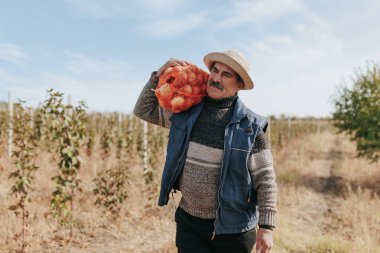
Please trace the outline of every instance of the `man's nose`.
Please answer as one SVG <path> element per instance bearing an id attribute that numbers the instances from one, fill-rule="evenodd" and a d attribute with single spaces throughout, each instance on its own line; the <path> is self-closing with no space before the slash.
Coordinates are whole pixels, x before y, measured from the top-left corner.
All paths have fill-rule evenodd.
<path id="1" fill-rule="evenodd" d="M 213 77 L 213 81 L 215 82 L 219 82 L 220 84 L 221 78 L 221 77 L 219 73 L 217 75 L 216 73 Z"/>

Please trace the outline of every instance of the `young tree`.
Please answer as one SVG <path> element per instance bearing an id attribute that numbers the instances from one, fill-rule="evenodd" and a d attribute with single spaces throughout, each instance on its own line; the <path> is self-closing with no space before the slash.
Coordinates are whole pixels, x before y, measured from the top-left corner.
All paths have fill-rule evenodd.
<path id="1" fill-rule="evenodd" d="M 110 214 L 113 221 L 117 221 L 120 217 L 120 213 L 122 205 L 128 196 L 127 192 L 126 187 L 129 181 L 129 171 L 130 163 L 126 160 L 119 160 L 118 158 L 117 164 L 109 169 L 104 170 L 99 172 L 96 178 L 92 181 L 95 183 L 95 187 L 93 191 L 96 196 L 95 205 L 103 207 L 105 212 Z"/>
<path id="2" fill-rule="evenodd" d="M 116 164 L 110 168 L 99 172 L 96 177 L 93 181 L 96 187 L 93 191 L 96 196 L 95 205 L 103 207 L 105 212 L 110 214 L 113 221 L 119 220 L 123 202 L 125 201 L 128 196 L 127 192 L 126 187 L 129 181 L 129 168 L 131 165 L 131 158 L 129 155 L 127 147 L 127 142 L 126 137 L 121 123 L 119 126 L 119 131 L 117 137 Z M 108 130 L 112 131 L 112 128 Z"/>
<path id="3" fill-rule="evenodd" d="M 338 129 L 339 132 L 344 132 L 350 134 L 352 140 L 356 141 L 357 145 L 358 155 L 369 159 L 374 162 L 378 160 L 380 156 L 380 72 L 380 68 L 379 64 L 368 64 L 367 68 L 365 72 L 359 70 L 354 78 L 352 78 L 353 84 L 352 90 L 345 86 L 341 86 L 336 97 L 333 100 L 335 107 L 335 111 L 333 114 L 334 124 Z"/>
<path id="4" fill-rule="evenodd" d="M 9 207 L 16 215 L 16 216 L 21 218 L 22 222 L 22 229 L 20 233 L 15 235 L 15 238 L 21 238 L 21 250 L 18 252 L 25 252 L 27 245 L 26 238 L 28 223 L 29 212 L 28 209 L 28 204 L 31 200 L 30 193 L 33 189 L 32 186 L 34 178 L 33 174 L 38 168 L 35 164 L 35 159 L 36 155 L 35 151 L 36 145 L 33 130 L 30 125 L 31 118 L 27 110 L 23 109 L 22 102 L 15 104 L 15 111 L 13 120 L 14 124 L 13 130 L 14 134 L 13 145 L 14 143 L 14 149 L 12 153 L 13 162 L 16 166 L 16 170 L 10 173 L 9 178 L 14 179 L 14 184 L 11 189 L 10 194 L 15 196 L 19 199 L 17 203 Z"/>
<path id="5" fill-rule="evenodd" d="M 100 139 L 100 144 L 102 152 L 102 156 L 103 160 L 105 160 L 111 156 L 113 146 L 115 139 L 115 135 L 114 131 L 115 121 L 113 115 L 108 116 L 110 117 L 104 118 L 104 123 L 102 127 L 102 131 Z"/>
<path id="6" fill-rule="evenodd" d="M 48 120 L 46 121 L 47 125 L 45 126 L 52 135 L 52 139 L 56 141 L 57 147 L 56 147 L 59 154 L 59 159 L 57 175 L 52 178 L 56 185 L 56 190 L 52 193 L 51 206 L 54 215 L 59 221 L 61 225 L 70 226 L 70 237 L 72 237 L 74 220 L 73 216 L 74 206 L 74 199 L 76 191 L 81 190 L 79 185 L 81 181 L 78 177 L 78 173 L 81 167 L 81 162 L 79 153 L 85 132 L 86 104 L 81 100 L 78 106 L 74 107 L 63 104 L 63 93 L 55 92 L 52 90 L 48 90 L 49 98 L 43 103 L 42 112 Z"/>

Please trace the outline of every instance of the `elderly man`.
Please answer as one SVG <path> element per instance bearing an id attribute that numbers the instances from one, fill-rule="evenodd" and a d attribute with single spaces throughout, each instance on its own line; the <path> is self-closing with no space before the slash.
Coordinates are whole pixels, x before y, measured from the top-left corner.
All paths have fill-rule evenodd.
<path id="1" fill-rule="evenodd" d="M 272 231 L 275 226 L 275 218 L 277 197 L 272 155 L 265 138 L 267 121 L 244 106 L 238 95 L 238 90 L 248 90 L 253 88 L 253 82 L 248 73 L 248 63 L 242 54 L 234 50 L 206 54 L 204 61 L 210 73 L 207 85 L 207 96 L 201 103 L 182 113 L 172 113 L 160 107 L 154 94 L 151 90 L 156 88 L 160 74 L 168 67 L 177 66 L 186 66 L 189 62 L 170 58 L 158 71 L 153 73 L 149 81 L 143 89 L 134 109 L 134 113 L 143 120 L 170 128 L 166 161 L 162 177 L 161 188 L 158 204 L 162 206 L 167 204 L 170 192 L 179 189 L 183 195 L 175 214 L 175 220 L 177 224 L 176 243 L 179 252 L 224 252 L 251 252 L 256 242 L 256 252 L 268 252 L 273 245 Z"/>

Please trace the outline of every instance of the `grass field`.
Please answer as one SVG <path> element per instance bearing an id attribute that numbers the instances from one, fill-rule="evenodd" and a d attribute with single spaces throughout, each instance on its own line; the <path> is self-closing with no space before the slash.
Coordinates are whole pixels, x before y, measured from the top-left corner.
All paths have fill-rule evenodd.
<path id="1" fill-rule="evenodd" d="M 278 226 L 274 233 L 275 247 L 271 252 L 325 252 L 344 253 L 353 252 L 357 253 L 380 252 L 380 163 L 370 164 L 365 160 L 355 157 L 355 144 L 348 141 L 347 137 L 334 134 L 330 129 L 319 133 L 306 135 L 283 145 L 280 150 L 273 150 L 278 182 Z M 99 150 L 95 150 L 92 157 L 83 157 L 83 166 L 80 173 L 83 191 L 77 194 L 74 209 L 74 215 L 76 222 L 73 239 L 69 240 L 69 228 L 60 228 L 49 212 L 50 199 L 54 186 L 50 179 L 55 173 L 56 164 L 51 155 L 43 153 L 39 154 L 37 164 L 40 168 L 36 175 L 36 184 L 29 210 L 30 224 L 28 230 L 28 252 L 177 252 L 174 244 L 175 228 L 173 217 L 175 207 L 172 199 L 165 208 L 155 207 L 155 200 L 149 200 L 144 190 L 144 181 L 142 175 L 142 161 L 138 160 L 130 168 L 130 179 L 128 187 L 128 198 L 122 208 L 121 216 L 118 221 L 113 221 L 103 213 L 101 208 L 94 206 L 95 196 L 91 193 L 94 186 L 92 180 L 98 171 L 110 165 L 110 161 L 105 162 L 100 159 Z M 16 252 L 20 245 L 13 239 L 21 228 L 21 222 L 8 208 L 16 199 L 7 195 L 11 186 L 8 176 L 12 166 L 3 149 L 0 161 L 0 252 Z M 178 204 L 180 193 L 175 195 L 175 203 Z"/>

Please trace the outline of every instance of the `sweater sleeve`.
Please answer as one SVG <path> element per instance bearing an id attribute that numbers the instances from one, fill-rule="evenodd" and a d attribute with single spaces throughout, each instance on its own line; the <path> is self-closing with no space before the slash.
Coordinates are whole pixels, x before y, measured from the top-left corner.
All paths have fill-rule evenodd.
<path id="1" fill-rule="evenodd" d="M 271 151 L 268 146 L 266 142 L 265 134 L 262 130 L 256 138 L 255 143 L 249 158 L 249 164 L 248 162 L 249 171 L 252 177 L 254 190 L 257 192 L 258 206 L 259 216 L 259 220 L 258 224 L 266 226 L 275 227 L 276 225 L 276 220 L 275 215 L 277 211 L 277 193 L 276 176 L 275 171 L 273 165 L 273 159 Z"/>
<path id="2" fill-rule="evenodd" d="M 169 119 L 172 114 L 170 111 L 163 108 L 159 105 L 158 100 L 154 92 L 158 83 L 158 77 L 156 76 L 156 72 L 153 72 L 149 80 L 142 90 L 136 103 L 133 111 L 136 116 L 140 118 L 153 124 L 159 125 L 168 128 L 170 127 L 170 123 Z"/>

